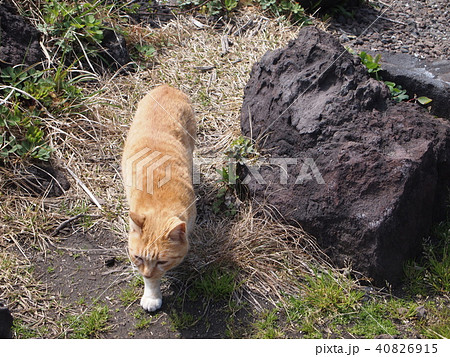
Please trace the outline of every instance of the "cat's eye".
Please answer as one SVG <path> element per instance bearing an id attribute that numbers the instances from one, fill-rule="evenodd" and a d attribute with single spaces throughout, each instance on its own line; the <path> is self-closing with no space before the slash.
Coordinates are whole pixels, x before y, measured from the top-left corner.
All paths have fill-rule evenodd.
<path id="1" fill-rule="evenodd" d="M 137 265 L 141 265 L 143 263 L 143 259 L 140 257 L 136 255 L 134 255 L 135 263 Z"/>
<path id="2" fill-rule="evenodd" d="M 167 263 L 167 261 L 159 261 L 158 260 L 157 265 L 163 265 Z"/>

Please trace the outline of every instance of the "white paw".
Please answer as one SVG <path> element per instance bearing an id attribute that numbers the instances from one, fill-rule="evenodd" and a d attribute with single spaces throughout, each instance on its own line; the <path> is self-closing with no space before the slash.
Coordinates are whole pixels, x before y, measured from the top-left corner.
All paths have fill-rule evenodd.
<path id="1" fill-rule="evenodd" d="M 162 299 L 160 298 L 155 298 L 143 296 L 141 299 L 140 304 L 143 308 L 143 309 L 148 311 L 151 312 L 158 310 L 162 305 Z"/>

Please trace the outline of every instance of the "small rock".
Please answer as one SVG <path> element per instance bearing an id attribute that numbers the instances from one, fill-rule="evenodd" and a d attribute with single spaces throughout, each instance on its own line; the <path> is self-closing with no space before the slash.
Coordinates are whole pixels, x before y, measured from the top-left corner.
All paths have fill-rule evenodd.
<path id="1" fill-rule="evenodd" d="M 109 267 L 113 267 L 116 263 L 116 258 L 114 257 L 112 257 L 105 260 L 105 266 Z"/>
<path id="2" fill-rule="evenodd" d="M 45 58 L 39 43 L 41 34 L 25 17 L 19 15 L 14 5 L 10 2 L 0 2 L 0 68 L 17 65 L 24 63 L 30 65 L 37 63 Z"/>
<path id="3" fill-rule="evenodd" d="M 424 306 L 418 306 L 416 309 L 416 317 L 419 319 L 424 319 L 426 317 L 427 313 L 427 312 Z"/>
<path id="4" fill-rule="evenodd" d="M 12 333 L 11 329 L 13 324 L 13 318 L 8 308 L 3 306 L 4 305 L 0 304 L 0 339 L 8 339 L 12 338 Z"/>

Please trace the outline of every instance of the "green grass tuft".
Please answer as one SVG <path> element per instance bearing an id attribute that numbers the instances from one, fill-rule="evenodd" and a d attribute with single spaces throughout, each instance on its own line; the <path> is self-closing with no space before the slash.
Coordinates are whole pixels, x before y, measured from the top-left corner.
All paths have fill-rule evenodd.
<path id="1" fill-rule="evenodd" d="M 100 333 L 108 330 L 107 322 L 109 318 L 109 308 L 105 305 L 94 305 L 91 311 L 89 311 L 79 316 L 69 315 L 66 319 L 72 332 L 70 333 L 68 337 L 76 339 L 96 338 L 100 337 Z"/>
<path id="2" fill-rule="evenodd" d="M 261 318 L 252 325 L 255 330 L 254 337 L 260 339 L 270 339 L 283 338 L 284 336 L 282 332 L 279 327 L 279 319 L 277 315 L 278 311 L 275 309 L 270 311 L 266 311 L 261 314 Z"/>
<path id="3" fill-rule="evenodd" d="M 236 282 L 236 273 L 226 270 L 217 268 L 213 268 L 208 270 L 195 281 L 190 291 L 190 295 L 191 299 L 203 298 L 209 300 L 217 301 L 222 300 L 229 300 L 237 285 Z"/>

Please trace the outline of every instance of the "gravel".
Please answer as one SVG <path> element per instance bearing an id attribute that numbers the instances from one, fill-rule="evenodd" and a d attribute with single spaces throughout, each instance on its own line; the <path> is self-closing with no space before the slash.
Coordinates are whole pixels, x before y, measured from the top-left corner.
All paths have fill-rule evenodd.
<path id="1" fill-rule="evenodd" d="M 371 1 L 368 6 L 363 6 L 355 10 L 353 17 L 340 15 L 331 20 L 328 30 L 338 36 L 342 44 L 359 52 L 363 50 L 374 52 L 388 51 L 395 53 L 408 53 L 418 58 L 432 60 L 450 58 L 450 0 L 403 0 L 389 1 Z"/>

